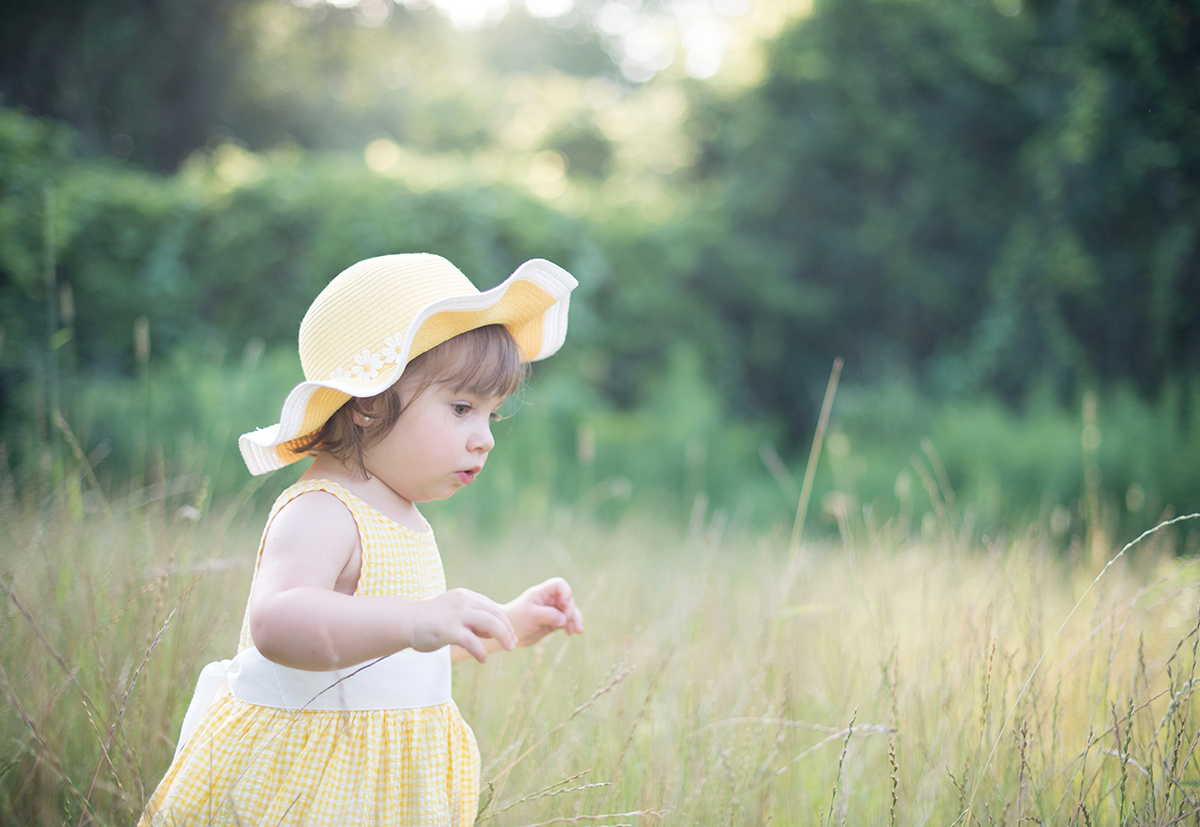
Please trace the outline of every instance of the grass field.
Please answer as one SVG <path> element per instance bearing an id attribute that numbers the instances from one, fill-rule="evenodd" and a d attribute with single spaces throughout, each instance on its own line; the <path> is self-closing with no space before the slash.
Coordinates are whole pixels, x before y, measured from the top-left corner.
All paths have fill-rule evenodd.
<path id="1" fill-rule="evenodd" d="M 506 600 L 532 581 L 557 573 L 569 577 L 586 612 L 587 634 L 570 640 L 555 635 L 536 648 L 455 666 L 455 697 L 479 739 L 486 778 L 480 821 L 489 825 L 814 824 L 1176 824 L 1200 820 L 1200 701 L 1195 694 L 1200 561 L 1175 554 L 1197 521 L 1179 522 L 1138 542 L 1098 577 L 1120 548 L 1095 531 L 1064 550 L 1044 525 L 992 540 L 961 539 L 949 529 L 913 535 L 890 524 L 871 531 L 851 525 L 841 539 L 802 547 L 789 584 L 786 529 L 762 536 L 728 536 L 701 503 L 686 526 L 631 513 L 612 524 L 598 525 L 565 510 L 492 539 L 457 518 L 436 524 L 450 581 Z M 72 497 L 66 488 L 39 497 L 15 495 L 10 485 L 0 493 L 2 617 L 0 636 L 0 824 L 130 825 L 168 764 L 198 668 L 234 649 L 263 515 L 216 505 L 200 516 L 166 485 L 104 500 Z"/>

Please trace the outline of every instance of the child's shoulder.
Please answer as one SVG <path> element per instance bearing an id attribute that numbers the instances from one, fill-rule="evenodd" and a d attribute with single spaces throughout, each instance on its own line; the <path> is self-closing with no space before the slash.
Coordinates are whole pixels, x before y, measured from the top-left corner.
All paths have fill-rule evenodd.
<path id="1" fill-rule="evenodd" d="M 353 542 L 358 538 L 358 527 L 349 503 L 332 491 L 322 487 L 313 487 L 296 493 L 280 505 L 268 528 L 268 536 L 275 540 L 284 539 L 292 541 L 327 543 L 343 539 Z"/>

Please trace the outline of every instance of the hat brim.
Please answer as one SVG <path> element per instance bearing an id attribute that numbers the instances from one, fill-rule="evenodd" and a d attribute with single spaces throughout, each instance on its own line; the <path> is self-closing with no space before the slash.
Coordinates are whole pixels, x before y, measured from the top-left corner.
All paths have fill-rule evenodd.
<path id="1" fill-rule="evenodd" d="M 398 382 L 409 360 L 464 332 L 491 324 L 503 324 L 513 335 L 524 362 L 540 361 L 556 352 L 564 342 L 567 329 L 570 293 L 578 283 L 567 271 L 546 260 L 536 259 L 523 263 L 505 281 L 490 290 L 438 299 L 421 308 L 407 330 L 392 363 L 371 379 L 347 378 L 302 381 L 290 392 L 284 404 L 278 424 L 241 435 L 239 448 L 250 473 L 258 475 L 286 466 L 306 455 L 296 449 L 296 442 L 318 430 L 349 398 L 375 396 Z"/>

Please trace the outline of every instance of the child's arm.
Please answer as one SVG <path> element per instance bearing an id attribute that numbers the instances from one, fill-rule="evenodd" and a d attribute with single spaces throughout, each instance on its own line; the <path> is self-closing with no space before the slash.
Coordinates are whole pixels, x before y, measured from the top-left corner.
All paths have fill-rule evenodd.
<path id="1" fill-rule="evenodd" d="M 568 634 L 578 634 L 584 631 L 582 613 L 575 603 L 570 586 L 564 579 L 555 577 L 528 589 L 515 599 L 501 607 L 515 631 L 518 646 L 530 646 L 557 629 L 562 629 Z M 457 646 L 452 648 L 452 659 L 457 660 L 470 656 L 470 652 Z M 496 639 L 483 640 L 486 651 L 493 652 L 502 647 Z"/>
<path id="2" fill-rule="evenodd" d="M 303 494 L 277 514 L 268 532 L 249 608 L 250 631 L 257 649 L 268 659 L 289 667 L 312 670 L 343 668 L 408 648 L 429 652 L 453 643 L 483 662 L 487 656 L 486 642 L 494 642 L 497 648 L 513 649 L 518 637 L 505 611 L 488 598 L 464 589 L 455 589 L 428 600 L 412 600 L 396 597 L 355 597 L 334 590 L 336 583 L 358 546 L 358 530 L 351 514 L 338 499 L 322 491 Z"/>

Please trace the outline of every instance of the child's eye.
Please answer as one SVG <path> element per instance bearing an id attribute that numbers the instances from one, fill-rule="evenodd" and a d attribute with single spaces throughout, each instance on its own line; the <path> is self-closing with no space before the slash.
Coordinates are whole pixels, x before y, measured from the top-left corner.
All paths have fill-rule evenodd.
<path id="1" fill-rule="evenodd" d="M 453 403 L 452 408 L 456 415 L 463 416 L 467 414 L 471 411 L 471 405 L 464 403 Z"/>

